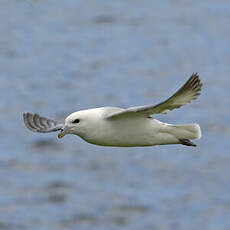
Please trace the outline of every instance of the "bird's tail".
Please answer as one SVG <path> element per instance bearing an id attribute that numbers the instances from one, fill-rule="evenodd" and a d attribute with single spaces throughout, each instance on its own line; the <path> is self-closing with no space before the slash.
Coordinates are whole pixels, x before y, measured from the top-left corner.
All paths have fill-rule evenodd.
<path id="1" fill-rule="evenodd" d="M 187 139 L 200 139 L 202 134 L 201 135 L 201 130 L 199 125 L 197 124 L 187 124 L 185 125 L 170 125 L 168 126 L 170 133 L 174 135 L 178 140 Z"/>

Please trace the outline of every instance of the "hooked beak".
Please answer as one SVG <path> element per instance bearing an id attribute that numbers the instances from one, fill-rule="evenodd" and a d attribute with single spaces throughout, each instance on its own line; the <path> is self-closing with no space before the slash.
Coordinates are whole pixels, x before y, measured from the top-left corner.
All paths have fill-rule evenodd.
<path id="1" fill-rule="evenodd" d="M 64 126 L 58 134 L 58 137 L 59 139 L 65 136 L 66 132 L 66 127 Z"/>

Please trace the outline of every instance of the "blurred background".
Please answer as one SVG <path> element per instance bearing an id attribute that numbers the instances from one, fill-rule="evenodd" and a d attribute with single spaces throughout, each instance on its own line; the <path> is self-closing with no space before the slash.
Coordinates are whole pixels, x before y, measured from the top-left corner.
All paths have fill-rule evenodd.
<path id="1" fill-rule="evenodd" d="M 6 230 L 19 229 L 48 230 L 52 229 L 105 230 L 137 230 L 141 229 L 154 230 L 226 230 L 230 229 L 230 155 L 229 151 L 230 123 L 229 117 L 230 109 L 229 95 L 230 74 L 230 5 L 229 1 L 168 0 L 164 1 L 138 0 L 104 0 L 100 1 L 80 0 L 59 1 L 55 0 L 0 0 L 0 88 L 2 97 L 0 101 L 1 154 L 0 159 L 0 229 Z M 157 103 L 167 98 L 187 80 L 193 72 L 198 72 L 204 84 L 202 94 L 197 101 L 178 110 L 174 110 L 166 116 L 155 116 L 159 120 L 174 124 L 195 122 L 200 123 L 204 136 L 196 142 L 199 147 L 195 148 L 178 145 L 137 148 L 109 148 L 90 145 L 77 137 L 69 135 L 59 141 L 56 133 L 48 134 L 34 134 L 25 128 L 22 118 L 23 111 L 36 112 L 44 116 L 63 121 L 68 114 L 77 110 L 108 105 L 125 107 Z"/>

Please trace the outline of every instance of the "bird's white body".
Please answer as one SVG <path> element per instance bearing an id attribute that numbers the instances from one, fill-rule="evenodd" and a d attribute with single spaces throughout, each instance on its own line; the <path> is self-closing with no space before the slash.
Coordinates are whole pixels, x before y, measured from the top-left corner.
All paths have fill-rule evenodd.
<path id="1" fill-rule="evenodd" d="M 152 114 L 165 114 L 169 111 L 180 107 L 194 100 L 200 95 L 202 84 L 199 78 L 198 74 L 194 73 L 189 79 L 176 93 L 166 100 L 156 105 L 152 105 L 132 107 L 125 109 L 117 107 L 104 107 L 85 110 L 72 113 L 65 120 L 65 125 L 56 121 L 39 116 L 38 114 L 24 113 L 23 116 L 25 124 L 31 131 L 44 133 L 56 131 L 60 130 L 58 137 L 61 138 L 67 134 L 74 134 L 79 136 L 89 143 L 105 146 L 133 147 L 136 146 L 147 146 L 173 144 L 181 144 L 191 146 L 197 146 L 189 140 L 192 139 L 199 139 L 201 136 L 200 126 L 196 124 L 180 125 L 172 125 L 160 122 L 152 117 Z"/>
<path id="2" fill-rule="evenodd" d="M 74 134 L 79 136 L 86 141 L 93 144 L 105 146 L 115 146 L 124 147 L 145 146 L 162 145 L 171 144 L 180 144 L 179 138 L 198 139 L 201 135 L 199 126 L 196 124 L 181 126 L 176 126 L 164 123 L 161 122 L 149 116 L 131 116 L 111 120 L 105 119 L 108 113 L 122 110 L 121 108 L 113 107 L 103 107 L 92 109 L 84 110 L 73 113 L 66 118 L 65 126 L 68 133 Z M 77 118 L 81 121 L 78 125 L 73 125 L 72 121 Z"/>

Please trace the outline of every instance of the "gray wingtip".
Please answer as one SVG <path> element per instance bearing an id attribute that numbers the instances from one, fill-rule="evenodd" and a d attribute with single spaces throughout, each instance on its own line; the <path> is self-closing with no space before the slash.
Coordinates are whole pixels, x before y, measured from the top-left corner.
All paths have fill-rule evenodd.
<path id="1" fill-rule="evenodd" d="M 181 95 L 185 92 L 189 92 L 190 94 L 190 100 L 188 100 L 186 104 L 189 103 L 194 100 L 198 98 L 198 97 L 201 93 L 201 91 L 203 84 L 201 81 L 199 76 L 198 73 L 193 73 L 184 85 L 178 90 L 176 94 L 181 94 Z"/>
<path id="2" fill-rule="evenodd" d="M 23 112 L 23 118 L 25 125 L 30 131 L 44 133 L 55 131 L 57 131 L 61 129 L 63 125 L 60 123 L 59 123 L 56 121 L 42 117 L 39 115 L 35 113 Z"/>
<path id="3" fill-rule="evenodd" d="M 203 85 L 202 80 L 201 82 L 200 77 L 198 73 L 193 73 L 188 81 L 188 87 L 192 87 L 190 88 L 192 89 L 194 93 L 194 97 L 191 99 L 194 100 L 201 94 L 201 90 Z"/>
<path id="4" fill-rule="evenodd" d="M 23 117 L 24 123 L 29 130 L 34 132 L 38 132 L 35 126 L 33 126 L 32 122 L 31 124 L 31 119 L 33 115 L 34 114 L 32 114 L 28 112 L 23 112 Z"/>
<path id="5" fill-rule="evenodd" d="M 199 74 L 196 72 L 197 73 L 193 73 L 190 78 L 189 81 L 193 83 L 193 85 L 197 85 L 201 88 L 203 85 L 203 83 L 201 82 Z"/>

